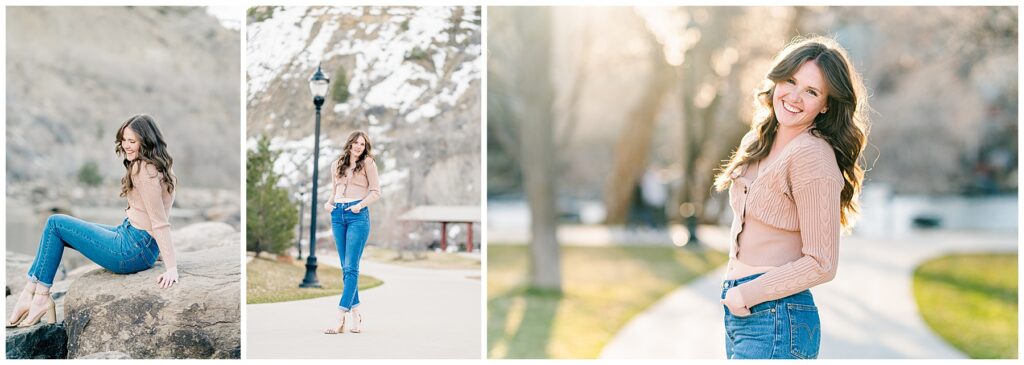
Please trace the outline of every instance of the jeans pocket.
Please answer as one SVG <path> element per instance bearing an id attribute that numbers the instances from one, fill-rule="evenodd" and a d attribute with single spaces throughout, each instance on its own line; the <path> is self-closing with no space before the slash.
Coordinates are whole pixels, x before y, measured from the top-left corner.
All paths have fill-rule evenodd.
<path id="1" fill-rule="evenodd" d="M 725 326 L 726 340 L 732 343 L 732 358 L 749 359 L 762 359 L 771 358 L 777 352 L 774 348 L 775 336 L 779 328 L 780 317 L 773 300 L 767 305 L 759 304 L 751 314 L 743 317 L 727 314 L 725 320 Z"/>
<path id="2" fill-rule="evenodd" d="M 118 274 L 129 274 L 141 271 L 147 268 L 148 254 L 147 249 L 142 249 L 119 262 L 119 271 L 114 272 Z"/>
<path id="3" fill-rule="evenodd" d="M 820 348 L 820 321 L 817 308 L 814 306 L 801 304 L 789 303 L 786 305 L 788 314 L 790 331 L 790 351 L 793 356 L 804 359 L 816 359 Z"/>
<path id="4" fill-rule="evenodd" d="M 749 308 L 750 314 L 745 316 L 734 316 L 735 318 L 744 319 L 753 317 L 762 316 L 767 314 L 776 313 L 776 308 L 779 300 L 773 300 L 769 301 L 763 302 Z"/>

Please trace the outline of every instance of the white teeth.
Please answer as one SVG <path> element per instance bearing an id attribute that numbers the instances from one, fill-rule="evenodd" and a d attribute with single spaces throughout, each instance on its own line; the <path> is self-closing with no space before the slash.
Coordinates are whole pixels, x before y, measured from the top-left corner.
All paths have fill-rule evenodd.
<path id="1" fill-rule="evenodd" d="M 791 108 L 789 104 L 784 101 L 782 101 L 783 108 L 792 113 L 799 113 L 802 111 L 800 110 Z"/>

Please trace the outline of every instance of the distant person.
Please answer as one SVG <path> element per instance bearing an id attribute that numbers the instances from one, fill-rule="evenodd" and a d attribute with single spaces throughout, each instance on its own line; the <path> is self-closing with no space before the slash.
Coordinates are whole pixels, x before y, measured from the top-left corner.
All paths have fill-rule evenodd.
<path id="1" fill-rule="evenodd" d="M 840 230 L 851 228 L 858 211 L 857 199 L 865 173 L 859 162 L 868 135 L 867 105 L 864 85 L 843 48 L 833 39 L 815 36 L 795 40 L 780 52 L 756 97 L 760 102 L 750 130 L 716 179 L 715 186 L 719 191 L 728 188 L 734 219 L 730 232 L 730 256 L 721 299 L 725 309 L 726 354 L 730 358 L 816 358 L 819 353 L 821 330 L 818 313 L 809 288 L 833 280 L 837 270 Z"/>
<path id="2" fill-rule="evenodd" d="M 341 334 L 348 325 L 352 333 L 361 333 L 362 316 L 358 309 L 360 303 L 358 292 L 359 263 L 370 231 L 370 220 L 368 206 L 380 198 L 380 191 L 378 169 L 372 154 L 372 146 L 366 132 L 356 131 L 349 136 L 342 152 L 332 165 L 332 201 L 325 204 L 325 208 L 331 213 L 332 229 L 343 271 L 343 290 L 338 307 L 339 311 L 339 322 L 337 326 L 324 330 L 325 334 Z"/>
<path id="3" fill-rule="evenodd" d="M 56 214 L 50 216 L 45 225 L 36 255 L 28 273 L 29 282 L 24 286 L 6 327 L 27 327 L 38 323 L 44 316 L 48 323 L 56 322 L 55 305 L 50 295 L 50 290 L 65 247 L 76 250 L 103 268 L 119 274 L 129 274 L 152 268 L 161 253 L 167 270 L 157 278 L 157 286 L 167 289 L 179 281 L 169 221 L 170 212 L 175 196 L 176 179 L 172 171 L 172 159 L 156 122 L 149 115 L 136 115 L 125 121 L 117 131 L 115 139 L 115 153 L 122 157 L 126 171 L 121 180 L 121 195 L 127 199 L 126 217 L 118 227 L 88 222 L 68 215 Z"/>
<path id="4" fill-rule="evenodd" d="M 629 210 L 628 225 L 630 227 L 636 226 L 654 229 L 664 226 L 664 206 L 667 199 L 667 194 L 666 189 L 660 178 L 656 169 L 648 167 L 634 188 Z"/>
<path id="5" fill-rule="evenodd" d="M 646 204 L 642 196 L 643 192 L 643 188 L 641 184 L 635 184 L 632 193 L 628 212 L 626 228 L 630 229 L 634 229 L 642 227 L 653 227 L 653 218 L 650 214 L 650 209 Z"/>

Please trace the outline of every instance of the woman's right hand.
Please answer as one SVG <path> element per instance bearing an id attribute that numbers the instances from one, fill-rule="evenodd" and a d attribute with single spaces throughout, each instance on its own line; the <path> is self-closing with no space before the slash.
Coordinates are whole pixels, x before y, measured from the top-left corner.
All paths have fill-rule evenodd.
<path id="1" fill-rule="evenodd" d="M 324 207 L 328 212 L 332 212 L 335 208 L 335 206 L 333 203 L 329 202 L 328 202 L 326 203 L 325 203 Z"/>
<path id="2" fill-rule="evenodd" d="M 734 287 L 728 290 L 724 299 L 719 302 L 729 308 L 730 313 L 737 317 L 745 317 L 750 315 L 751 313 L 748 307 L 744 303 L 744 299 L 741 292 Z"/>
<path id="3" fill-rule="evenodd" d="M 176 268 L 168 268 L 165 272 L 157 278 L 158 286 L 164 289 L 169 288 L 178 282 L 179 276 Z"/>

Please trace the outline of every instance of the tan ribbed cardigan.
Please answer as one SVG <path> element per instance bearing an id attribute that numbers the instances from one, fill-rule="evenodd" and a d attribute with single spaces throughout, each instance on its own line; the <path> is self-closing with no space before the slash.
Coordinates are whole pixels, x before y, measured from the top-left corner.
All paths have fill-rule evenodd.
<path id="1" fill-rule="evenodd" d="M 337 172 L 339 160 L 335 160 L 331 166 L 332 180 L 333 184 L 332 193 L 332 199 L 348 198 L 361 200 L 361 205 L 365 207 L 368 206 L 380 198 L 381 192 L 378 169 L 377 165 L 374 158 L 369 157 L 364 161 L 364 165 L 360 173 L 353 173 L 351 177 L 347 176 L 339 176 Z"/>
<path id="2" fill-rule="evenodd" d="M 730 233 L 730 260 L 736 260 L 740 248 L 737 239 L 748 215 L 769 226 L 791 232 L 798 232 L 802 243 L 799 254 L 793 253 L 799 259 L 774 268 L 753 280 L 737 286 L 748 308 L 763 302 L 785 297 L 832 280 L 837 270 L 840 227 L 840 193 L 844 185 L 844 180 L 837 164 L 834 152 L 829 143 L 807 130 L 790 141 L 775 160 L 760 169 L 758 176 L 751 181 L 739 178 L 748 166 L 740 166 L 730 173 L 732 181 L 729 191 L 734 218 Z M 756 137 L 749 132 L 741 144 L 742 149 Z M 757 237 L 750 237 L 743 240 L 757 242 Z"/>
<path id="3" fill-rule="evenodd" d="M 143 161 L 134 168 L 130 177 L 135 187 L 127 193 L 128 207 L 125 214 L 133 227 L 147 231 L 158 242 L 171 243 L 170 233 L 171 229 L 169 221 L 170 211 L 176 195 L 172 192 L 167 192 L 162 176 L 153 164 Z"/>

